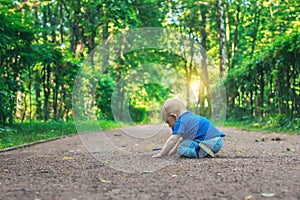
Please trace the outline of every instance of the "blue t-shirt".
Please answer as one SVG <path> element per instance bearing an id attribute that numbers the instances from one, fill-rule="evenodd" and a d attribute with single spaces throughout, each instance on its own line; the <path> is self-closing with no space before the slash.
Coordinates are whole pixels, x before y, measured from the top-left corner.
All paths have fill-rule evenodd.
<path id="1" fill-rule="evenodd" d="M 172 130 L 172 134 L 174 134 L 181 133 L 184 140 L 188 139 L 193 140 L 197 140 L 202 141 L 210 139 L 216 137 L 225 137 L 224 133 L 220 132 L 209 120 L 201 116 L 193 114 L 194 113 L 189 112 L 185 112 L 179 117 L 175 123 L 174 127 Z"/>

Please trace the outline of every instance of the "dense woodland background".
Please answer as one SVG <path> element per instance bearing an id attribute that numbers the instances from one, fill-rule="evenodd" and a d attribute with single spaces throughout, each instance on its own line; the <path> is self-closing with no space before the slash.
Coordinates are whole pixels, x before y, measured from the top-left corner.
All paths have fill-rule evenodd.
<path id="1" fill-rule="evenodd" d="M 299 130 L 300 122 L 300 2 L 296 0 L 238 0 L 211 0 L 207 1 L 181 0 L 166 1 L 162 0 L 104 0 L 89 1 L 53 0 L 49 1 L 27 0 L 22 1 L 0 0 L 0 126 L 12 126 L 17 123 L 37 121 L 67 121 L 72 119 L 72 90 L 78 72 L 84 61 L 96 46 L 100 45 L 110 37 L 126 29 L 149 27 L 159 27 L 171 29 L 185 34 L 205 49 L 203 56 L 209 55 L 217 64 L 221 78 L 226 88 L 227 108 L 227 120 L 248 120 L 258 122 L 262 125 L 283 127 L 289 129 Z M 175 69 L 190 81 L 195 67 L 185 60 L 167 52 L 150 49 L 121 55 L 114 65 L 109 65 L 97 84 L 96 100 L 98 119 L 113 120 L 110 104 L 112 93 L 118 81 L 126 71 L 147 63 L 159 63 Z M 131 97 L 130 110 L 133 120 L 137 122 L 149 122 L 150 104 L 161 104 L 167 97 L 172 96 L 172 91 L 157 84 L 147 84 Z M 199 87 L 199 113 L 209 117 L 210 109 L 209 92 L 203 93 L 207 89 Z M 108 66 L 106 54 L 103 58 L 103 64 Z"/>

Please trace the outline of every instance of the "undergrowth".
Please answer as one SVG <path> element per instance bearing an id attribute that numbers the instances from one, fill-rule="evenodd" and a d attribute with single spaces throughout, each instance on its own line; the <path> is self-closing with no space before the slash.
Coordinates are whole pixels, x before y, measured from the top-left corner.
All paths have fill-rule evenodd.
<path id="1" fill-rule="evenodd" d="M 47 139 L 70 135 L 71 134 L 77 133 L 76 127 L 74 121 L 62 122 L 64 121 L 50 121 L 48 122 L 36 121 L 29 122 L 17 123 L 10 127 L 0 127 L 0 149 L 29 143 Z M 81 126 L 84 127 L 84 130 L 87 131 L 104 130 L 117 128 L 121 125 L 113 121 L 101 120 L 99 121 L 93 121 L 81 122 Z M 80 133 L 84 131 L 81 130 Z"/>
<path id="2" fill-rule="evenodd" d="M 245 120 L 237 119 L 230 119 L 225 121 L 224 126 L 227 127 L 233 127 L 240 128 L 248 130 L 257 131 L 262 131 L 260 130 L 276 132 L 291 133 L 300 134 L 300 118 L 296 118 L 292 119 L 288 118 L 283 115 L 276 115 L 272 116 L 266 117 L 262 119 L 243 119 Z"/>

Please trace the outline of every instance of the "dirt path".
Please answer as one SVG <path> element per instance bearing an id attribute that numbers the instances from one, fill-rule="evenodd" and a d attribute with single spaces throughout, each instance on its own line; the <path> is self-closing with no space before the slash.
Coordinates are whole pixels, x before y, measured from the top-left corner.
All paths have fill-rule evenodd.
<path id="1" fill-rule="evenodd" d="M 169 129 L 158 125 L 145 125 L 118 130 L 86 134 L 49 142 L 18 150 L 0 153 L 0 199 L 64 199 L 152 199 L 286 199 L 300 199 L 300 135 L 293 135 L 244 131 L 236 129 L 226 128 L 222 129 L 226 136 L 223 148 L 218 157 L 211 159 L 186 159 L 176 156 L 154 160 L 151 155 L 156 154 L 151 150 L 156 147 L 161 147 L 164 141 L 168 137 Z"/>

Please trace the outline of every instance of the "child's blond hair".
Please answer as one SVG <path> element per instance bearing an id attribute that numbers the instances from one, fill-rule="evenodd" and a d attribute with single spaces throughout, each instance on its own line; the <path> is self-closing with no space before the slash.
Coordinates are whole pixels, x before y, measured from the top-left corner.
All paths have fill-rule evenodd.
<path id="1" fill-rule="evenodd" d="M 174 98 L 173 98 L 165 101 L 162 107 L 161 111 L 161 115 L 164 121 L 166 121 L 167 116 L 168 116 L 172 113 L 177 115 L 178 118 L 182 113 L 186 112 L 186 108 L 184 104 L 181 100 Z"/>

